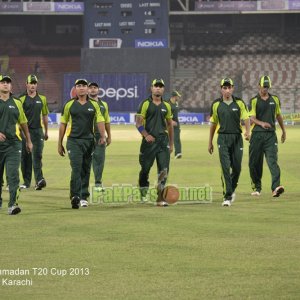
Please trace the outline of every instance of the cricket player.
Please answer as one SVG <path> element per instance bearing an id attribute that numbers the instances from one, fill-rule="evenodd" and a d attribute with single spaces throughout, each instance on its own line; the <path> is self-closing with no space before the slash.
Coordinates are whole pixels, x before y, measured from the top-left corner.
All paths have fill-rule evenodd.
<path id="1" fill-rule="evenodd" d="M 230 206 L 235 199 L 235 192 L 241 171 L 241 167 L 243 152 L 243 140 L 241 135 L 242 131 L 241 120 L 244 121 L 246 129 L 244 136 L 246 140 L 250 140 L 250 123 L 248 110 L 246 105 L 243 100 L 233 95 L 234 87 L 233 79 L 228 78 L 222 79 L 220 84 L 221 88 L 221 97 L 213 101 L 211 106 L 210 123 L 211 121 L 209 139 L 208 151 L 211 155 L 214 152 L 213 139 L 215 132 L 217 129 L 218 137 L 217 141 L 222 172 L 221 177 L 223 189 L 223 199 L 222 206 Z"/>
<path id="2" fill-rule="evenodd" d="M 12 87 L 12 81 L 10 77 L 5 75 L 0 75 L 0 178 L 3 178 L 4 167 L 6 172 L 7 183 L 9 187 L 8 215 L 15 215 L 21 212 L 21 208 L 18 204 L 19 192 L 19 169 L 21 158 L 21 153 L 22 145 L 19 127 L 20 126 L 24 134 L 26 141 L 27 151 L 32 152 L 32 144 L 27 124 L 27 120 L 23 110 L 21 101 L 13 97 L 11 93 Z M 0 209 L 2 206 L 2 185 L 0 185 Z"/>
<path id="3" fill-rule="evenodd" d="M 280 103 L 278 96 L 270 94 L 268 90 L 272 87 L 270 76 L 261 76 L 259 80 L 259 91 L 257 95 L 250 100 L 250 114 L 251 120 L 254 124 L 251 137 L 249 149 L 249 168 L 253 191 L 250 195 L 255 196 L 260 196 L 262 188 L 263 161 L 265 156 L 272 178 L 271 189 L 273 197 L 279 197 L 284 192 L 284 188 L 281 184 L 280 179 L 280 168 L 277 162 L 278 160 L 278 142 L 276 132 L 276 119 L 282 131 L 281 142 L 284 143 L 286 139 L 286 132 L 281 112 Z"/>
<path id="4" fill-rule="evenodd" d="M 156 160 L 157 163 L 158 179 L 157 191 L 158 190 L 157 206 L 168 206 L 167 202 L 163 200 L 162 193 L 164 187 L 166 183 L 169 170 L 170 154 L 173 150 L 173 128 L 171 107 L 170 104 L 162 99 L 163 94 L 165 89 L 165 85 L 163 79 L 153 79 L 151 87 L 151 96 L 142 102 L 140 103 L 136 117 L 136 127 L 142 136 L 142 142 L 140 148 L 139 162 L 141 166 L 141 169 L 139 175 L 139 184 L 142 201 L 146 201 L 146 197 L 149 186 L 149 173 L 154 162 Z"/>
<path id="5" fill-rule="evenodd" d="M 101 136 L 99 142 L 101 145 L 105 145 L 105 133 L 104 120 L 97 102 L 88 97 L 88 83 L 86 79 L 77 79 L 75 82 L 75 89 L 77 96 L 66 102 L 63 109 L 61 117 L 61 122 L 59 130 L 58 149 L 59 155 L 64 156 L 65 154 L 65 150 L 63 144 L 63 139 L 67 128 L 67 124 L 69 124 L 67 135 L 67 150 L 70 161 L 71 168 L 70 193 L 71 205 L 73 209 L 78 209 L 80 204 L 81 207 L 88 207 L 88 202 L 87 200 L 90 194 L 88 189 L 89 187 L 90 172 L 92 160 L 92 156 L 95 146 L 94 124 L 96 122 Z"/>

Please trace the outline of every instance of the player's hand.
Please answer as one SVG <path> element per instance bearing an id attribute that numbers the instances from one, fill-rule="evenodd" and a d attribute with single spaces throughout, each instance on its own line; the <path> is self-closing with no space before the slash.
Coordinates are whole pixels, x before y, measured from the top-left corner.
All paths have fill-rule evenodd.
<path id="1" fill-rule="evenodd" d="M 208 148 L 208 152 L 211 154 L 213 154 L 214 148 L 213 144 L 209 144 Z"/>
<path id="2" fill-rule="evenodd" d="M 262 122 L 261 125 L 262 128 L 267 129 L 271 128 L 272 126 L 267 122 Z"/>
<path id="3" fill-rule="evenodd" d="M 178 123 L 177 122 L 172 120 L 172 123 L 174 127 L 177 127 Z"/>
<path id="4" fill-rule="evenodd" d="M 145 139 L 148 143 L 152 143 L 155 142 L 155 139 L 152 135 L 148 134 L 145 138 Z"/>
<path id="5" fill-rule="evenodd" d="M 2 133 L 0 131 L 0 141 L 3 142 L 6 140 L 6 136 Z"/>
<path id="6" fill-rule="evenodd" d="M 27 142 L 26 143 L 26 149 L 28 153 L 31 153 L 33 148 L 33 145 L 31 141 Z"/>
<path id="7" fill-rule="evenodd" d="M 60 156 L 65 156 L 65 149 L 63 145 L 61 144 L 59 144 L 58 147 L 58 152 Z"/>
<path id="8" fill-rule="evenodd" d="M 283 144 L 285 142 L 286 138 L 286 132 L 284 132 L 286 131 L 282 132 L 281 141 Z"/>
<path id="9" fill-rule="evenodd" d="M 107 137 L 106 140 L 106 144 L 108 147 L 111 143 L 111 137 Z"/>
<path id="10" fill-rule="evenodd" d="M 244 136 L 245 140 L 248 141 L 249 141 L 251 136 L 250 133 L 246 132 L 245 131 Z"/>
<path id="11" fill-rule="evenodd" d="M 105 145 L 106 141 L 105 137 L 101 137 L 99 140 L 98 144 L 101 145 Z"/>
<path id="12" fill-rule="evenodd" d="M 172 153 L 173 151 L 173 144 L 171 145 L 169 145 L 169 152 Z"/>
<path id="13" fill-rule="evenodd" d="M 47 141 L 49 137 L 47 132 L 45 132 L 44 135 L 44 140 Z"/>

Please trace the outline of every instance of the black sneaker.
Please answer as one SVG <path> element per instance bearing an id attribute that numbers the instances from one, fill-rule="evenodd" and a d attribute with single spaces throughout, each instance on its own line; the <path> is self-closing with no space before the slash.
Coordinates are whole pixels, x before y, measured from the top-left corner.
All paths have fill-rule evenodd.
<path id="1" fill-rule="evenodd" d="M 39 181 L 38 182 L 35 187 L 35 190 L 42 190 L 42 188 L 46 187 L 46 182 L 44 178 Z"/>
<path id="2" fill-rule="evenodd" d="M 74 196 L 73 198 L 72 196 L 71 203 L 72 209 L 79 209 L 80 199 L 78 196 Z"/>

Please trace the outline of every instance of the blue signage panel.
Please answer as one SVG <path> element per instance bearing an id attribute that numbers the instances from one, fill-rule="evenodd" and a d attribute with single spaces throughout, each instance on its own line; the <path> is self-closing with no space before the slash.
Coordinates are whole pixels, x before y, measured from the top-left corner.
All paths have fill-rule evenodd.
<path id="1" fill-rule="evenodd" d="M 135 41 L 135 48 L 167 48 L 168 46 L 167 40 L 165 39 L 138 39 L 136 40 Z"/>
<path id="2" fill-rule="evenodd" d="M 148 97 L 149 93 L 149 81 L 146 73 L 109 73 L 99 74 L 77 73 L 64 74 L 64 102 L 76 96 L 74 85 L 76 79 L 80 78 L 84 78 L 91 82 L 97 82 L 99 85 L 99 97 L 108 103 L 110 111 L 119 112 L 136 112 L 140 102 Z"/>
<path id="3" fill-rule="evenodd" d="M 202 113 L 178 113 L 179 121 L 181 124 L 202 124 L 204 121 L 204 114 Z"/>
<path id="4" fill-rule="evenodd" d="M 129 124 L 130 122 L 130 113 L 120 113 L 110 112 L 110 116 L 111 124 Z"/>

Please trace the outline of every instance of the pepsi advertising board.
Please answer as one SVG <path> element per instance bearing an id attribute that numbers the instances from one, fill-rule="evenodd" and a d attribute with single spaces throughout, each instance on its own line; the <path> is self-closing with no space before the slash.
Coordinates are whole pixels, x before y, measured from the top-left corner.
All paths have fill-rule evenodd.
<path id="1" fill-rule="evenodd" d="M 84 22 L 84 47 L 89 48 L 107 48 L 109 43 L 109 48 L 130 48 L 141 47 L 146 48 L 159 47 L 168 48 L 169 24 L 169 12 L 168 1 L 164 0 L 100 0 L 96 1 L 88 0 L 84 2 L 85 7 Z"/>
<path id="2" fill-rule="evenodd" d="M 146 73 L 112 73 L 98 74 L 76 73 L 69 73 L 64 75 L 64 103 L 70 99 L 76 96 L 74 84 L 76 79 L 83 78 L 87 79 L 88 82 L 96 82 L 99 86 L 99 98 L 107 102 L 110 111 L 119 112 L 136 112 L 140 102 L 148 97 L 150 92 L 149 81 Z"/>

